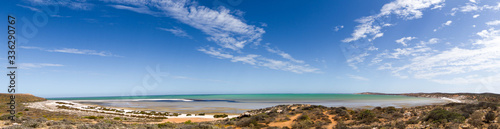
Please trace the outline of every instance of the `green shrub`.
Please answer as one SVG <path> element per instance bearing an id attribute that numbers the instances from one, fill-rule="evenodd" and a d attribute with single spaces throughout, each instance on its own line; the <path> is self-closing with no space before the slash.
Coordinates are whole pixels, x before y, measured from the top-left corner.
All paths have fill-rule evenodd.
<path id="1" fill-rule="evenodd" d="M 390 107 L 387 107 L 383 109 L 384 113 L 389 113 L 390 114 L 395 112 L 398 110 L 394 107 L 392 106 L 388 106 Z"/>
<path id="2" fill-rule="evenodd" d="M 310 120 L 309 116 L 304 114 L 302 115 L 296 119 L 300 120 L 298 121 Z"/>
<path id="3" fill-rule="evenodd" d="M 427 121 L 431 121 L 435 123 L 439 123 L 443 124 L 447 122 L 451 122 L 460 123 L 464 121 L 465 121 L 465 117 L 458 113 L 452 112 L 442 109 L 433 109 L 425 119 Z"/>
<path id="4" fill-rule="evenodd" d="M 92 119 L 97 119 L 97 117 L 95 116 L 86 116 L 83 118 Z"/>
<path id="5" fill-rule="evenodd" d="M 193 125 L 196 124 L 191 122 L 193 121 L 190 120 L 186 121 L 185 120 L 184 124 L 189 124 Z"/>
<path id="6" fill-rule="evenodd" d="M 113 119 L 116 120 L 120 120 L 122 118 L 118 117 L 114 117 Z"/>
<path id="7" fill-rule="evenodd" d="M 167 123 L 163 123 L 157 124 L 158 128 L 176 128 L 176 125 L 174 123 L 166 122 Z"/>
<path id="8" fill-rule="evenodd" d="M 215 118 L 225 118 L 229 116 L 227 114 L 223 114 L 221 115 L 218 114 L 213 116 Z"/>
<path id="9" fill-rule="evenodd" d="M 496 114 L 494 112 L 490 111 L 485 115 L 485 118 L 487 122 L 491 122 L 491 121 L 495 120 L 496 116 Z"/>
<path id="10" fill-rule="evenodd" d="M 482 111 L 477 111 L 475 112 L 471 115 L 471 116 L 469 121 L 467 122 L 470 123 L 472 126 L 477 127 L 481 127 L 482 123 L 483 124 L 482 120 L 483 121 L 482 119 L 483 115 L 481 112 Z"/>
<path id="11" fill-rule="evenodd" d="M 361 111 L 358 115 L 358 120 L 368 119 L 372 119 L 375 118 L 375 114 L 373 113 L 369 110 L 365 110 Z"/>

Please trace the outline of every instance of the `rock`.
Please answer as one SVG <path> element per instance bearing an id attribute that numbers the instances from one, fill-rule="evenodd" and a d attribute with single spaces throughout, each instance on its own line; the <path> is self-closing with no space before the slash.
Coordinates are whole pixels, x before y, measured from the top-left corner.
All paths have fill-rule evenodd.
<path id="1" fill-rule="evenodd" d="M 280 109 L 276 111 L 278 112 L 276 113 L 281 113 L 283 111 Z"/>

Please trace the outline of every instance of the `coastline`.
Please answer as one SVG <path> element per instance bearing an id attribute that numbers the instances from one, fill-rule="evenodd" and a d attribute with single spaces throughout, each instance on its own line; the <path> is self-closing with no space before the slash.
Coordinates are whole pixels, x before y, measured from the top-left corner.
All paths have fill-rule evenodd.
<path id="1" fill-rule="evenodd" d="M 127 128 L 149 128 L 153 127 L 168 128 L 276 128 L 301 128 L 305 127 L 310 128 L 380 128 L 384 127 L 389 128 L 460 128 L 483 127 L 499 127 L 500 117 L 493 117 L 495 120 L 485 116 L 491 114 L 498 114 L 500 106 L 498 102 L 500 94 L 476 94 L 414 93 L 411 94 L 396 94 L 420 98 L 425 97 L 438 99 L 443 101 L 444 103 L 405 107 L 397 108 L 393 106 L 357 108 L 350 108 L 342 106 L 332 107 L 308 104 L 294 104 L 280 105 L 250 110 L 244 113 L 237 115 L 228 115 L 228 118 L 213 118 L 214 114 L 206 114 L 203 116 L 189 116 L 181 113 L 176 115 L 172 112 L 167 113 L 165 112 L 155 112 L 145 111 L 140 108 L 125 108 L 95 105 L 91 104 L 82 104 L 77 101 L 59 100 L 53 100 L 25 103 L 25 108 L 21 113 L 31 117 L 33 113 L 38 114 L 33 118 L 20 115 L 16 122 L 0 121 L 3 125 L 0 127 L 16 127 L 20 126 L 35 127 L 31 125 L 25 125 L 31 123 L 39 123 L 44 124 L 36 127 L 58 126 L 63 126 L 95 128 Z M 52 122 L 59 122 L 59 125 L 53 125 Z M 444 117 L 434 115 L 444 114 Z"/>
<path id="2" fill-rule="evenodd" d="M 201 115 L 193 114 L 189 117 L 188 114 L 174 113 L 166 114 L 168 115 L 134 114 L 135 113 L 139 113 L 143 110 L 133 108 L 111 107 L 105 107 L 97 105 L 86 104 L 82 104 L 74 101 L 66 100 L 47 100 L 45 101 L 29 103 L 25 103 L 26 107 L 31 108 L 49 111 L 52 112 L 65 112 L 71 114 L 75 114 L 79 116 L 100 116 L 121 117 L 134 118 L 132 117 L 141 118 L 154 118 L 159 119 L 159 117 L 163 117 L 159 123 L 166 122 L 171 122 L 178 123 L 185 122 L 189 120 L 193 122 L 199 122 L 220 120 L 222 119 L 238 117 L 240 115 L 231 114 L 227 114 L 227 117 L 223 118 L 214 118 L 215 114 L 207 114 Z M 152 113 L 149 111 L 145 111 L 145 113 Z"/>

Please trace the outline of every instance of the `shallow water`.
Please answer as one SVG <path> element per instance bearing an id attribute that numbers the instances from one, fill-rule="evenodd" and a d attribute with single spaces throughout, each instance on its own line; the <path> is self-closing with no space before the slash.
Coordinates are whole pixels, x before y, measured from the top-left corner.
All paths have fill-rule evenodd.
<path id="1" fill-rule="evenodd" d="M 226 94 L 222 95 L 172 95 L 150 96 L 133 96 L 97 97 L 63 98 L 49 98 L 52 100 L 73 100 L 82 103 L 94 104 L 104 106 L 116 107 L 137 108 L 145 110 L 166 111 L 170 112 L 191 113 L 242 113 L 248 110 L 268 107 L 285 104 L 308 104 L 338 107 L 343 106 L 353 108 L 372 108 L 378 106 L 384 107 L 388 106 L 403 107 L 408 107 L 425 105 L 446 103 L 446 100 L 433 98 L 422 98 L 393 95 L 370 95 L 348 94 Z"/>

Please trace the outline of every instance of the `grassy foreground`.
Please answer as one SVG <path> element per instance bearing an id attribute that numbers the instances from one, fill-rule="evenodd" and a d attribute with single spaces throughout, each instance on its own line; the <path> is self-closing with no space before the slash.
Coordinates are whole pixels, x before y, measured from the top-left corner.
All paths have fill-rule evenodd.
<path id="1" fill-rule="evenodd" d="M 299 129 L 308 128 L 369 129 L 375 128 L 379 129 L 424 128 L 448 128 L 452 129 L 461 128 L 477 128 L 498 129 L 500 125 L 498 94 L 468 94 L 418 93 L 405 95 L 420 97 L 441 97 L 460 98 L 468 103 L 451 103 L 443 105 L 433 105 L 405 108 L 383 107 L 376 107 L 370 110 L 364 109 L 353 109 L 342 107 L 327 107 L 315 105 L 305 105 L 301 104 L 289 105 L 282 105 L 249 111 L 237 118 L 227 119 L 217 121 L 205 122 L 195 122 L 187 121 L 180 123 L 160 122 L 159 120 L 146 118 L 138 119 L 108 115 L 83 116 L 75 114 L 56 112 L 26 108 L 21 105 L 18 108 L 17 120 L 13 121 L 7 120 L 2 114 L 0 125 L 5 128 L 44 128 L 65 129 L 114 128 L 143 128 L 147 129 L 164 128 L 198 128 L 202 129 L 223 128 L 294 128 Z M 26 94 L 23 98 L 16 99 L 17 103 L 26 102 L 44 101 L 45 99 Z M 1 96 L 1 105 L 2 109 L 0 113 L 7 114 L 6 110 L 7 97 Z"/>

